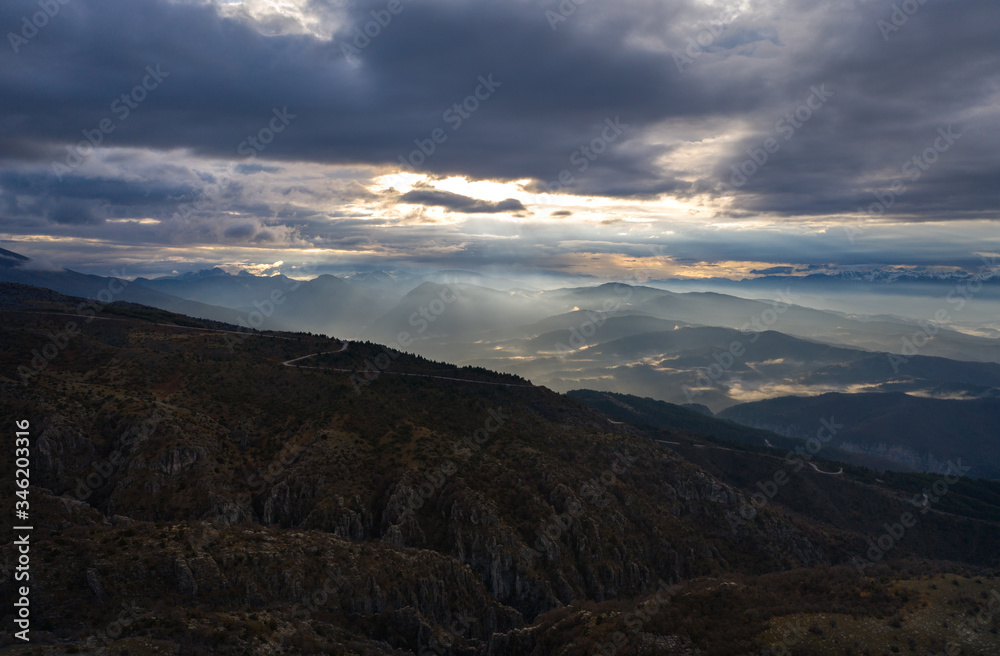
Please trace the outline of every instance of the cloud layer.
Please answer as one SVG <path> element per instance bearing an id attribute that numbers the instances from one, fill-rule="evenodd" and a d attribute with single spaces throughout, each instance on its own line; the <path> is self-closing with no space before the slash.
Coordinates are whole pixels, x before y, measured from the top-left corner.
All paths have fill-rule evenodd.
<path id="1" fill-rule="evenodd" d="M 376 258 L 421 245 L 428 257 L 484 256 L 543 263 L 570 241 L 598 242 L 588 250 L 629 256 L 632 243 L 673 242 L 676 262 L 750 261 L 778 265 L 863 261 L 963 265 L 987 229 L 935 240 L 943 221 L 996 221 L 1000 197 L 1000 53 L 995 46 L 1000 7 L 994 3 L 860 1 L 823 6 L 795 0 L 717 5 L 689 0 L 598 2 L 422 0 L 302 0 L 279 13 L 260 2 L 73 0 L 39 20 L 39 3 L 17 0 L 0 5 L 0 23 L 7 41 L 0 50 L 0 219 L 6 238 L 84 238 L 121 246 L 335 249 Z M 872 260 L 872 242 L 841 239 L 842 226 L 863 226 L 871 237 L 888 221 L 907 226 L 910 242 Z M 722 222 L 742 223 L 753 234 L 735 241 L 717 240 Z M 549 239 L 546 248 L 515 248 L 526 230 Z M 460 190 L 444 180 L 489 181 L 497 188 Z M 816 234 L 828 235 L 825 256 L 811 243 Z M 494 224 L 478 222 L 480 215 L 497 215 Z"/>

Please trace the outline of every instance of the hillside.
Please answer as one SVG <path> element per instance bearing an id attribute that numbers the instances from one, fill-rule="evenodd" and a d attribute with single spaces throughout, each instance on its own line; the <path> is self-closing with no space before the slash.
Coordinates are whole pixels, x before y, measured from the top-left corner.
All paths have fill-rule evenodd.
<path id="1" fill-rule="evenodd" d="M 875 457 L 890 461 L 892 468 L 941 473 L 947 468 L 947 461 L 961 458 L 971 468 L 970 476 L 1000 480 L 1000 398 L 960 400 L 924 398 L 899 393 L 881 394 L 845 394 L 831 393 L 810 397 L 783 397 L 734 406 L 723 411 L 719 416 L 742 424 L 798 437 L 808 437 L 815 429 L 816 417 L 834 416 L 843 427 L 829 442 L 829 446 L 843 453 Z"/>
<path id="2" fill-rule="evenodd" d="M 790 449 L 803 445 L 802 440 L 789 438 L 776 432 L 751 428 L 729 420 L 716 418 L 694 409 L 638 396 L 588 390 L 572 390 L 567 396 L 599 411 L 613 420 L 624 421 L 640 426 L 687 432 L 755 446 Z"/>
<path id="3" fill-rule="evenodd" d="M 883 523 L 917 510 L 908 497 L 860 480 L 793 472 L 793 486 L 813 485 L 826 516 L 801 513 L 784 494 L 764 505 L 753 503 L 754 483 L 774 473 L 771 456 L 719 450 L 747 481 L 704 459 L 709 449 L 670 449 L 658 441 L 665 434 L 616 423 L 597 411 L 514 376 L 436 363 L 380 346 L 300 333 L 257 333 L 132 305 L 108 304 L 91 321 L 76 312 L 80 300 L 18 285 L 0 285 L 2 422 L 31 419 L 34 601 L 38 643 L 90 651 L 103 635 L 114 653 L 216 653 L 493 654 L 594 653 L 612 643 L 624 653 L 741 654 L 775 643 L 772 633 L 804 613 L 862 618 L 887 626 L 885 634 L 931 648 L 960 628 L 925 636 L 888 624 L 894 616 L 918 609 L 920 578 L 950 571 L 966 596 L 933 600 L 927 612 L 938 618 L 985 607 L 998 559 L 1000 524 L 935 511 L 880 562 L 859 570 L 851 564 Z M 80 328 L 30 377 L 22 369 L 72 322 Z M 992 622 L 965 639 L 971 644 L 998 645 Z M 130 614 L 121 635 L 107 637 L 106 629 L 125 608 Z M 4 576 L 12 575 L 14 551 L 9 539 L 3 549 Z M 4 460 L 3 494 L 13 497 L 9 460 Z M 5 588 L 1 600 L 10 610 L 13 591 Z M 839 501 L 858 506 L 845 513 Z"/>

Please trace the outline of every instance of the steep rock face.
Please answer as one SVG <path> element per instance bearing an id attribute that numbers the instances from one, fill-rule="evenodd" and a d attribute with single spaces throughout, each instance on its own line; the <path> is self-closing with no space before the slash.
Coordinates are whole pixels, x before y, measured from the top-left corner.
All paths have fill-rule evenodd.
<path id="1" fill-rule="evenodd" d="M 178 591 L 182 594 L 196 596 L 198 592 L 198 586 L 190 567 L 185 558 L 176 558 L 174 568 Z"/>
<path id="2" fill-rule="evenodd" d="M 86 570 L 86 581 L 89 588 L 100 603 L 106 604 L 108 600 L 107 596 L 104 591 L 100 575 L 95 568 L 90 568 Z"/>
<path id="3" fill-rule="evenodd" d="M 729 530 L 723 532 L 729 539 L 738 543 L 742 550 L 760 555 L 788 567 L 797 567 L 829 564 L 829 559 L 820 546 L 814 544 L 782 515 L 772 509 L 758 510 L 749 497 L 738 490 L 717 480 L 701 471 L 694 471 L 690 477 L 672 486 L 672 495 L 677 501 L 676 512 L 680 515 L 702 516 L 715 524 L 713 531 L 719 531 L 719 524 L 725 522 Z"/>
<path id="4" fill-rule="evenodd" d="M 461 648 L 443 653 L 473 653 L 495 633 L 509 631 L 525 622 L 518 612 L 495 601 L 474 571 L 456 560 L 428 550 L 400 549 L 380 542 L 354 543 L 321 531 L 291 531 L 192 523 L 163 528 L 142 521 L 112 527 L 93 522 L 92 510 L 82 505 L 61 533 L 69 551 L 55 559 L 51 541 L 42 546 L 38 557 L 45 565 L 47 583 L 39 589 L 39 601 L 56 615 L 75 603 L 73 589 L 78 588 L 111 612 L 125 599 L 138 603 L 144 614 L 192 601 L 238 612 L 261 607 L 304 622 L 296 631 L 331 622 L 357 625 L 370 635 L 380 636 L 395 646 L 412 650 Z M 94 550 L 89 546 L 103 541 L 127 547 L 140 558 L 112 549 Z M 54 497 L 46 496 L 47 511 L 60 505 Z M 281 641 L 279 629 L 270 639 Z"/>
<path id="5" fill-rule="evenodd" d="M 245 507 L 241 505 L 233 499 L 220 495 L 213 491 L 209 491 L 208 496 L 211 506 L 207 513 L 201 518 L 209 521 L 220 522 L 228 525 L 240 523 L 249 523 L 254 521 L 255 515 L 251 507 Z"/>
<path id="6" fill-rule="evenodd" d="M 265 525 L 295 526 L 301 524 L 302 520 L 306 517 L 314 504 L 318 491 L 316 482 L 302 478 L 295 478 L 280 481 L 271 487 L 266 494 L 260 512 L 261 522 Z"/>
<path id="7" fill-rule="evenodd" d="M 827 562 L 822 550 L 777 515 L 765 511 L 741 522 L 738 536 L 732 529 L 728 516 L 752 505 L 740 492 L 660 454 L 660 461 L 636 463 L 634 474 L 674 481 L 659 483 L 662 493 L 650 490 L 657 500 L 656 516 L 648 516 L 649 504 L 629 483 L 627 471 L 597 498 L 584 478 L 573 487 L 551 476 L 548 495 L 535 494 L 529 501 L 539 507 L 532 524 L 518 526 L 511 508 L 473 488 L 481 479 L 457 473 L 436 490 L 420 489 L 421 477 L 412 471 L 404 474 L 386 491 L 377 538 L 400 547 L 434 548 L 470 566 L 481 578 L 495 599 L 520 611 L 527 619 L 580 598 L 599 600 L 638 595 L 652 590 L 662 581 L 672 582 L 718 570 L 728 564 L 719 546 L 735 542 L 764 559 L 796 566 Z M 694 520 L 701 530 L 694 531 L 684 523 Z"/>
<path id="8" fill-rule="evenodd" d="M 330 499 L 331 503 L 316 506 L 308 514 L 302 522 L 303 527 L 329 531 L 341 538 L 356 541 L 362 541 L 376 535 L 375 526 L 375 516 L 358 494 L 352 497 L 349 502 L 342 496 L 335 493 Z"/>
<path id="9" fill-rule="evenodd" d="M 415 510 L 423 507 L 425 501 L 418 493 L 414 483 L 415 475 L 406 472 L 401 478 L 390 490 L 385 500 L 381 516 L 379 537 L 397 546 L 411 546 L 423 548 L 427 546 L 427 538 L 416 518 Z"/>
<path id="10" fill-rule="evenodd" d="M 156 469 L 164 473 L 169 476 L 173 476 L 179 473 L 190 469 L 204 454 L 204 450 L 182 447 L 174 447 L 163 454 L 151 465 Z"/>
<path id="11" fill-rule="evenodd" d="M 43 429 L 35 442 L 35 473 L 40 485 L 51 488 L 65 484 L 68 472 L 80 470 L 95 459 L 96 451 L 92 442 L 80 429 L 59 415 L 54 415 Z"/>
<path id="12" fill-rule="evenodd" d="M 519 610 L 529 618 L 558 606 L 569 599 L 560 599 L 550 583 L 536 573 L 534 558 L 527 545 L 509 532 L 466 530 L 460 525 L 455 525 L 446 538 L 455 544 L 451 553 L 462 562 L 470 566 L 482 579 L 494 598 Z"/>
<path id="13" fill-rule="evenodd" d="M 536 645 L 538 636 L 541 632 L 539 627 L 528 627 L 523 629 L 517 629 L 504 633 L 499 633 L 492 636 L 487 646 L 486 656 L 517 656 L 536 653 Z"/>
<path id="14" fill-rule="evenodd" d="M 135 417 L 104 417 L 101 425 L 113 427 L 103 440 L 93 438 L 94 431 L 63 418 L 47 435 L 42 454 L 45 469 L 63 491 L 84 472 L 104 467 L 105 477 L 81 499 L 104 507 L 106 512 L 152 518 L 206 519 L 225 525 L 252 522 L 283 528 L 319 529 L 354 542 L 378 540 L 398 548 L 434 549 L 471 568 L 492 598 L 529 619 L 580 598 L 600 600 L 644 594 L 659 584 L 710 573 L 729 566 L 730 551 L 754 553 L 775 566 L 805 566 L 827 561 L 822 550 L 780 516 L 770 512 L 756 513 L 743 495 L 629 431 L 613 438 L 615 446 L 590 445 L 585 465 L 547 456 L 544 465 L 533 465 L 540 473 L 517 469 L 500 456 L 485 451 L 441 474 L 436 459 L 386 479 L 381 494 L 364 475 L 365 467 L 344 468 L 353 456 L 365 463 L 365 453 L 334 452 L 329 440 L 266 450 L 261 464 L 248 463 L 236 477 L 217 473 L 229 447 L 249 459 L 253 447 L 219 443 L 219 438 L 204 434 L 204 420 L 158 411 Z M 181 559 L 173 569 L 179 588 L 193 598 L 223 587 L 223 574 L 214 575 L 211 563 Z M 504 441 L 502 432 L 496 442 L 507 449 L 535 449 L 534 444 Z M 109 468 L 105 466 L 111 445 L 123 456 Z M 508 487 L 517 486 L 519 497 L 508 496 Z M 587 439 L 607 440 L 599 431 Z M 246 590 L 260 590 L 256 583 L 248 582 Z M 350 434 L 330 433 L 355 442 Z M 188 435 L 201 435 L 192 445 Z"/>

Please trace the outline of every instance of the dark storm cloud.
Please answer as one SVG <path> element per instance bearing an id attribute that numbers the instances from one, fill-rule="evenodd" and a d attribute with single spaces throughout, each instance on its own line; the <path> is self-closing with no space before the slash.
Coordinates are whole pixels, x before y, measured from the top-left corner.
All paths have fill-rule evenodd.
<path id="1" fill-rule="evenodd" d="M 545 10 L 559 11 L 556 0 L 403 0 L 403 10 L 350 58 L 343 53 L 386 0 L 310 3 L 327 34 L 283 34 L 295 21 L 275 16 L 260 24 L 221 16 L 213 3 L 157 0 L 72 0 L 26 43 L 0 43 L 0 220 L 11 233 L 113 229 L 116 240 L 147 239 L 150 230 L 167 242 L 362 243 L 371 236 L 365 213 L 390 201 L 347 179 L 312 180 L 288 173 L 300 162 L 339 164 L 360 180 L 378 167 L 401 168 L 400 157 L 418 172 L 483 179 L 527 180 L 535 192 L 569 174 L 560 191 L 628 199 L 702 194 L 732 199 L 718 215 L 741 220 L 767 215 L 932 221 L 996 217 L 1000 201 L 1000 51 L 995 47 L 1000 4 L 913 0 L 914 14 L 894 16 L 894 0 L 818 4 L 802 0 L 755 2 L 735 18 L 694 0 L 583 3 L 565 20 L 551 25 Z M 692 231 L 678 253 L 694 261 L 739 260 L 786 263 L 934 261 L 968 247 L 845 240 L 839 232 L 806 239 L 787 234 L 729 240 Z M 402 200 L 480 215 L 526 209 L 515 200 L 496 204 L 419 187 Z M 0 34 L 18 33 L 24 17 L 39 11 L 35 0 L 0 3 Z M 471 244 L 468 234 L 448 236 L 469 245 L 468 256 L 518 261 L 516 246 Z M 377 242 L 403 250 L 436 233 L 414 229 L 403 236 L 378 235 Z M 230 162 L 227 172 L 193 165 L 198 155 Z M 162 221 L 157 229 L 109 222 L 134 217 Z M 547 236 L 557 242 L 579 223 L 571 219 Z M 600 252 L 628 252 L 630 245 L 609 241 Z M 92 143 L 134 150 L 90 153 Z M 814 88 L 832 94 L 816 108 Z M 941 128 L 956 136 L 942 149 Z M 753 171 L 734 181 L 733 166 Z M 55 177 L 54 162 L 70 169 Z"/>
<path id="2" fill-rule="evenodd" d="M 770 267 L 763 269 L 755 269 L 750 271 L 751 274 L 762 275 L 784 275 L 792 273 L 794 271 L 794 267 L 788 266 L 778 266 L 774 267 Z"/>
<path id="3" fill-rule="evenodd" d="M 800 53 L 795 74 L 790 76 L 766 111 L 762 108 L 747 113 L 756 129 L 730 156 L 717 162 L 716 180 L 738 185 L 738 204 L 745 209 L 793 215 L 818 215 L 858 211 L 871 217 L 889 216 L 934 220 L 991 216 L 1000 204 L 1000 161 L 994 156 L 1000 148 L 1000 112 L 998 108 L 1000 60 L 995 28 L 1000 16 L 1000 4 L 917 3 L 913 16 L 894 12 L 892 3 L 878 2 L 841 7 L 812 34 L 816 47 Z M 812 95 L 811 89 L 824 84 L 831 97 L 816 111 L 802 111 L 794 125 L 788 120 Z M 749 171 L 766 155 L 768 161 L 742 183 L 733 166 Z M 778 151 L 767 155 L 761 148 L 768 137 L 777 141 Z M 904 185 L 903 191 L 892 192 L 893 185 Z M 870 207 L 882 198 L 882 207 Z"/>
<path id="4" fill-rule="evenodd" d="M 485 201 L 450 192 L 432 189 L 425 189 L 421 188 L 405 193 L 399 198 L 399 202 L 414 204 L 443 207 L 452 211 L 466 213 L 492 213 L 524 211 L 526 209 L 522 203 L 514 198 L 496 202 Z"/>
<path id="5" fill-rule="evenodd" d="M 273 166 L 267 166 L 259 164 L 239 164 L 233 169 L 238 173 L 245 175 L 264 172 L 272 173 L 279 172 L 282 168 Z"/>
<path id="6" fill-rule="evenodd" d="M 257 226 L 253 224 L 238 224 L 227 228 L 224 232 L 224 235 L 229 238 L 240 240 L 245 240 L 254 236 L 257 231 Z"/>
<path id="7" fill-rule="evenodd" d="M 138 184 L 119 178 L 89 178 L 81 176 L 68 176 L 60 182 L 51 175 L 35 172 L 0 171 L 0 186 L 11 193 L 20 195 L 99 200 L 122 206 L 157 204 L 169 200 L 181 201 L 193 199 L 197 192 L 193 187 L 185 185 L 172 185 L 160 182 L 154 183 Z"/>
<path id="8" fill-rule="evenodd" d="M 0 54 L 0 106 L 18 129 L 4 133 L 4 141 L 17 139 L 20 152 L 31 152 L 23 143 L 75 143 L 106 120 L 114 130 L 103 137 L 106 144 L 165 148 L 188 147 L 201 154 L 238 159 L 241 155 L 275 159 L 395 164 L 439 128 L 449 137 L 421 166 L 422 170 L 484 178 L 553 180 L 566 168 L 575 173 L 573 192 L 633 196 L 689 192 L 691 188 L 655 162 L 672 150 L 642 139 L 643 130 L 674 118 L 738 116 L 773 107 L 816 80 L 818 64 L 829 52 L 808 53 L 804 64 L 785 56 L 763 71 L 753 53 L 759 42 L 774 43 L 773 27 L 751 18 L 732 23 L 716 48 L 681 72 L 673 57 L 701 29 L 693 20 L 714 18 L 714 13 L 694 2 L 638 2 L 587 5 L 553 31 L 543 12 L 556 3 L 512 2 L 431 2 L 408 4 L 352 61 L 341 50 L 386 2 L 382 0 L 360 1 L 349 6 L 344 22 L 329 41 L 299 35 L 265 36 L 246 23 L 220 17 L 210 5 L 128 0 L 74 0 L 16 55 L 9 49 Z M 618 118 L 634 127 L 581 172 L 569 159 L 600 137 L 606 119 Z M 120 109 L 146 78 L 149 65 L 164 78 L 122 119 Z M 0 25 L 16 25 L 36 4 L 19 0 L 0 8 Z M 476 103 L 480 75 L 496 82 L 488 98 Z M 444 119 L 448 110 L 462 104 L 476 108 L 460 121 Z M 831 30 L 843 29 L 843 17 L 831 10 Z M 277 111 L 282 132 L 268 135 Z M 655 39 L 654 47 L 643 47 L 641 39 Z M 261 149 L 246 143 L 259 136 Z"/>
<path id="9" fill-rule="evenodd" d="M 60 182 L 52 175 L 35 171 L 0 171 L 0 215 L 6 219 L 23 219 L 20 223 L 26 227 L 46 221 L 66 225 L 98 225 L 111 218 L 123 218 L 135 215 L 150 216 L 161 214 L 168 208 L 196 197 L 197 191 L 191 186 L 160 183 L 142 184 L 117 178 L 88 178 L 72 175 Z"/>

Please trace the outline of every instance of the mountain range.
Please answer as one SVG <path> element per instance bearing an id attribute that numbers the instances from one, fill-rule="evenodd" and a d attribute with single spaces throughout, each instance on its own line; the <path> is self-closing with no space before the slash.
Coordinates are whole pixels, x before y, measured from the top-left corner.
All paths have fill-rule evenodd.
<path id="1" fill-rule="evenodd" d="M 981 624 L 970 620 L 990 608 L 1000 538 L 1000 484 L 960 477 L 794 467 L 767 445 L 770 433 L 711 418 L 703 407 L 667 409 L 682 426 L 618 419 L 516 376 L 436 362 L 376 344 L 298 332 L 254 331 L 125 302 L 105 303 L 93 317 L 76 313 L 85 300 L 30 286 L 0 283 L 0 390 L 4 425 L 27 418 L 30 423 L 34 648 L 46 653 L 290 653 L 507 655 L 565 653 L 736 655 L 791 645 L 804 654 L 860 653 L 893 647 L 924 653 L 951 641 L 979 654 L 1000 650 L 994 615 Z M 11 578 L 17 561 L 12 539 L 4 541 L 2 577 Z M 12 459 L 3 459 L 0 492 L 13 499 Z M 919 491 L 950 480 L 943 499 L 926 502 Z M 901 521 L 911 526 L 886 542 L 880 536 Z M 3 586 L 3 608 L 13 609 L 14 586 Z"/>
<path id="2" fill-rule="evenodd" d="M 35 285 L 104 302 L 127 301 L 239 326 L 241 330 L 292 330 L 342 338 L 365 339 L 435 360 L 513 374 L 560 392 L 585 389 L 644 397 L 676 404 L 700 404 L 714 412 L 787 397 L 838 398 L 836 415 L 857 418 L 858 425 L 846 433 L 859 439 L 846 444 L 858 461 L 874 467 L 936 472 L 950 450 L 913 442 L 908 422 L 881 421 L 876 432 L 866 414 L 871 407 L 896 408 L 903 393 L 911 407 L 940 400 L 947 416 L 963 416 L 966 402 L 995 396 L 1000 388 L 1000 339 L 963 333 L 940 324 L 891 315 L 862 316 L 798 305 L 795 291 L 776 289 L 772 298 L 752 299 L 709 291 L 680 292 L 623 283 L 544 289 L 519 285 L 514 280 L 461 271 L 444 271 L 418 276 L 382 271 L 338 277 L 328 274 L 300 280 L 281 275 L 231 274 L 219 267 L 153 279 L 100 277 L 39 265 L 9 250 L 0 252 L 0 280 Z M 761 413 L 735 414 L 731 418 L 756 426 L 774 427 L 773 405 L 764 405 Z M 997 439 L 992 423 L 973 430 L 975 439 L 991 443 Z M 978 476 L 998 478 L 996 466 L 987 460 L 976 463 Z M 777 432 L 799 435 L 793 421 Z M 849 413 L 840 408 L 855 404 Z"/>

